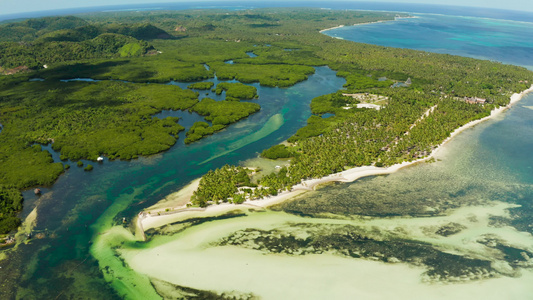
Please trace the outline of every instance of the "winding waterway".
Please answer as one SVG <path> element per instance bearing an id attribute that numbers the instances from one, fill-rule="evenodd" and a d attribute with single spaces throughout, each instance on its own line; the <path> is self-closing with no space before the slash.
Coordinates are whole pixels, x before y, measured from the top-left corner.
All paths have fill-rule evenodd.
<path id="1" fill-rule="evenodd" d="M 95 293 L 91 298 L 110 299 L 116 293 L 102 280 L 98 266 L 89 253 L 93 238 L 97 238 L 113 225 L 122 223 L 124 217 L 128 223 L 143 208 L 153 204 L 211 169 L 227 164 L 237 164 L 243 160 L 256 157 L 258 152 L 287 138 L 304 125 L 310 114 L 309 104 L 313 97 L 336 91 L 345 83 L 344 79 L 335 76 L 335 72 L 326 67 L 316 67 L 316 73 L 307 80 L 289 88 L 269 88 L 254 84 L 258 90 L 260 111 L 218 133 L 187 146 L 183 144 L 184 137 L 180 136 L 177 144 L 165 153 L 130 161 L 114 161 L 96 165 L 91 173 L 73 165 L 51 188 L 43 188 L 43 196 L 37 197 L 30 191 L 24 192 L 25 204 L 21 217 L 26 218 L 34 224 L 32 231 L 35 237 L 39 232 L 43 235 L 9 250 L 9 259 L 0 262 L 2 282 L 10 283 L 17 290 L 11 290 L 15 294 L 39 298 L 44 294 L 48 298 L 55 298 L 58 291 L 74 297 L 83 291 L 86 284 L 101 284 L 100 288 L 88 288 Z M 76 277 L 75 283 L 64 279 Z"/>

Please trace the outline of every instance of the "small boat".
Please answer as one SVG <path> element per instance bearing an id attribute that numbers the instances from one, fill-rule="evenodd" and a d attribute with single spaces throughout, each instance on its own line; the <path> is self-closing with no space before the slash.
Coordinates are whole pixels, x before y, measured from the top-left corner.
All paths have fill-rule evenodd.
<path id="1" fill-rule="evenodd" d="M 34 194 L 36 195 L 40 195 L 41 194 L 41 190 L 39 188 L 35 188 L 37 189 L 34 189 Z"/>
<path id="2" fill-rule="evenodd" d="M 103 157 L 99 156 L 97 159 L 97 162 L 103 162 L 104 158 L 103 160 Z"/>

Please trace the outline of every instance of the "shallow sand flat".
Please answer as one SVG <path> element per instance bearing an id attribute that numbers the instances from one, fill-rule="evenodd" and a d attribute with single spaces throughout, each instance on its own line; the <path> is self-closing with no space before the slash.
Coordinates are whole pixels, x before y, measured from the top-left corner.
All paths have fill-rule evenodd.
<path id="1" fill-rule="evenodd" d="M 196 208 L 184 209 L 174 213 L 163 215 L 159 215 L 147 216 L 141 220 L 144 230 L 160 227 L 168 224 L 197 217 L 204 218 L 221 215 L 228 212 L 246 208 L 253 208 L 248 206 L 240 205 L 221 204 L 214 206 L 210 206 L 206 208 Z"/>
<path id="2" fill-rule="evenodd" d="M 366 260 L 346 258 L 329 254 L 297 256 L 265 254 L 258 251 L 229 246 L 211 247 L 210 244 L 237 230 L 250 227 L 268 230 L 289 222 L 306 219 L 288 215 L 267 213 L 237 220 L 225 220 L 201 225 L 179 234 L 170 242 L 144 250 L 124 250 L 123 256 L 132 269 L 140 273 L 176 284 L 205 290 L 251 292 L 265 299 L 386 299 L 421 299 L 427 297 L 434 299 L 528 299 L 533 292 L 533 274 L 529 271 L 522 271 L 521 277 L 517 278 L 504 277 L 495 279 L 457 284 L 426 284 L 421 282 L 421 276 L 425 269 L 404 264 L 388 264 Z M 346 223 L 339 220 L 327 220 L 328 223 Z M 313 219 L 312 224 L 321 220 Z"/>
<path id="3" fill-rule="evenodd" d="M 157 213 L 159 211 L 163 211 L 168 208 L 177 208 L 185 206 L 186 204 L 190 202 L 190 198 L 192 194 L 199 186 L 200 178 L 199 178 L 192 181 L 182 189 L 177 192 L 171 194 L 166 197 L 152 206 L 145 209 L 144 211 L 149 211 L 153 213 Z"/>
<path id="4" fill-rule="evenodd" d="M 455 210 L 448 215 L 442 216 L 423 218 L 377 218 L 364 222 L 365 226 L 378 228 L 384 230 L 398 232 L 399 229 L 406 233 L 406 238 L 423 242 L 428 243 L 444 251 L 461 255 L 466 255 L 486 260 L 496 261 L 501 257 L 494 257 L 495 253 L 494 249 L 487 247 L 477 241 L 488 236 L 494 237 L 506 244 L 533 251 L 533 236 L 526 232 L 521 232 L 510 226 L 496 227 L 490 225 L 491 221 L 490 218 L 495 216 L 508 217 L 509 215 L 508 209 L 517 206 L 512 204 L 500 202 L 494 202 L 481 206 L 469 206 L 460 208 Z M 466 227 L 456 234 L 445 237 L 434 233 L 442 226 L 449 224 L 452 222 Z"/>
<path id="5" fill-rule="evenodd" d="M 276 114 L 271 116 L 263 126 L 263 127 L 252 134 L 238 140 L 232 142 L 226 145 L 226 150 L 221 151 L 215 155 L 204 161 L 199 164 L 203 164 L 213 160 L 214 159 L 223 156 L 243 147 L 250 144 L 255 142 L 273 133 L 279 129 L 285 122 L 284 116 L 281 114 Z M 245 126 L 247 123 L 240 123 L 240 125 L 238 124 L 235 126 Z"/>
<path id="6" fill-rule="evenodd" d="M 151 228 L 157 228 L 168 224 L 193 218 L 202 218 L 216 216 L 229 212 L 237 210 L 260 209 L 277 204 L 304 193 L 307 190 L 296 190 L 296 191 L 280 193 L 278 196 L 270 197 L 252 201 L 247 201 L 239 205 L 230 204 L 226 203 L 217 205 L 212 205 L 205 208 L 184 208 L 176 210 L 174 213 L 159 215 L 153 213 L 150 215 L 146 215 L 138 220 L 138 229 L 141 225 L 144 231 L 145 231 Z M 189 192 L 192 196 L 192 191 Z"/>
<path id="7" fill-rule="evenodd" d="M 150 268 L 143 270 L 153 277 L 199 288 L 229 291 L 251 292 L 265 299 L 476 299 L 529 299 L 533 291 L 532 283 L 533 275 L 530 271 L 524 272 L 521 278 L 501 278 L 479 282 L 450 285 L 430 285 L 421 283 L 418 276 L 423 270 L 402 265 L 387 265 L 383 263 L 346 259 L 327 254 L 298 257 L 258 255 L 251 250 L 234 249 L 229 247 L 225 249 L 210 249 L 200 253 L 181 253 L 173 259 L 155 258 Z M 170 264 L 178 267 L 162 269 Z"/>
<path id="8" fill-rule="evenodd" d="M 490 217 L 499 216 L 505 217 L 509 215 L 508 209 L 516 206 L 511 204 L 499 202 L 494 202 L 487 205 L 462 207 L 453 211 L 448 215 L 424 218 L 398 217 L 392 218 L 375 218 L 367 219 L 363 218 L 352 220 L 343 220 L 312 218 L 311 219 L 282 213 L 268 212 L 234 220 L 217 221 L 219 227 L 206 229 L 202 226 L 189 229 L 178 239 L 188 239 L 187 244 L 199 246 L 204 239 L 196 240 L 200 236 L 216 238 L 220 239 L 231 234 L 235 231 L 247 228 L 257 228 L 265 230 L 270 230 L 274 228 L 281 229 L 288 223 L 333 224 L 343 225 L 348 224 L 365 228 L 369 230 L 378 230 L 385 234 L 389 232 L 397 235 L 399 231 L 404 232 L 397 237 L 429 243 L 447 252 L 474 257 L 486 260 L 497 260 L 494 256 L 495 250 L 477 242 L 487 236 L 492 236 L 505 243 L 533 252 L 533 237 L 528 233 L 518 231 L 514 228 L 509 226 L 499 227 L 490 226 Z M 173 222 L 199 217 L 212 217 L 235 210 L 237 207 L 230 205 L 218 205 L 206 211 L 191 211 L 167 216 L 173 218 Z M 452 222 L 466 227 L 458 233 L 445 237 L 434 233 L 441 227 Z M 150 223 L 152 228 L 169 221 L 165 217 L 154 218 L 156 223 Z M 239 208 L 246 209 L 242 204 Z"/>

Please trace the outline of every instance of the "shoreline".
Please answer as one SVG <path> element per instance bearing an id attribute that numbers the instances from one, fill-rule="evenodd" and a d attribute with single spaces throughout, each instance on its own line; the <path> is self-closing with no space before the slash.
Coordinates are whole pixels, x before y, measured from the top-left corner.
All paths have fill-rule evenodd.
<path id="1" fill-rule="evenodd" d="M 340 25 L 333 27 L 320 30 L 319 33 L 323 33 L 330 30 L 346 27 L 350 27 L 355 26 L 373 24 L 378 23 L 393 22 L 398 20 L 399 19 L 414 18 L 418 18 L 415 16 L 409 16 L 405 17 L 395 17 L 394 20 L 384 20 L 368 22 L 358 23 L 350 25 Z"/>
<path id="2" fill-rule="evenodd" d="M 186 208 L 186 204 L 177 210 L 166 211 L 164 215 L 146 215 L 145 210 L 139 213 L 136 220 L 137 228 L 144 235 L 144 230 L 163 226 L 170 223 L 175 222 L 183 217 L 192 216 L 199 213 L 206 215 L 241 209 L 257 208 L 264 209 L 292 198 L 309 191 L 315 190 L 318 185 L 331 182 L 353 182 L 361 178 L 371 176 L 391 174 L 405 167 L 413 165 L 433 158 L 442 148 L 442 147 L 454 137 L 465 130 L 471 128 L 480 123 L 493 118 L 499 115 L 519 101 L 525 96 L 533 91 L 533 83 L 529 88 L 519 93 L 515 93 L 511 95 L 509 104 L 492 110 L 490 115 L 480 119 L 472 121 L 456 129 L 443 141 L 426 157 L 411 161 L 393 165 L 385 168 L 372 166 L 355 167 L 341 172 L 331 174 L 322 178 L 305 180 L 300 183 L 292 187 L 290 191 L 285 191 L 280 193 L 276 196 L 272 196 L 256 200 L 248 200 L 240 204 L 233 204 L 225 203 L 217 205 L 212 205 L 205 208 Z M 180 194 L 180 198 L 190 197 L 194 191 L 190 187 L 200 180 L 198 179 L 189 184 L 187 187 L 174 194 Z M 165 199 L 170 198 L 169 194 Z M 183 193 L 184 189 L 187 193 Z"/>
<path id="3" fill-rule="evenodd" d="M 373 24 L 378 23 L 393 22 L 397 20 L 395 19 L 393 20 L 385 20 L 368 22 L 358 23 L 350 25 L 340 25 L 333 27 L 324 29 L 319 31 L 319 33 L 323 33 L 330 30 L 346 27 L 350 27 L 355 26 Z"/>

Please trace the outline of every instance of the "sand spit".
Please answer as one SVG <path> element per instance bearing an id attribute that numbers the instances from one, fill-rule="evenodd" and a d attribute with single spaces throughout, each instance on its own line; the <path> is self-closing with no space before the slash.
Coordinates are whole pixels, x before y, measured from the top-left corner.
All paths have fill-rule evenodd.
<path id="1" fill-rule="evenodd" d="M 347 26 L 353 26 L 366 25 L 370 24 L 379 23 L 391 22 L 396 21 L 396 19 L 394 20 L 378 21 L 370 22 L 358 23 L 350 25 Z M 324 29 L 319 31 L 321 33 L 325 33 L 323 32 L 327 31 L 339 28 L 345 27 L 345 25 L 341 25 L 333 27 Z"/>
<path id="2" fill-rule="evenodd" d="M 200 178 L 199 178 L 192 181 L 183 188 L 177 192 L 170 194 L 162 200 L 158 202 L 152 206 L 145 209 L 144 211 L 149 212 L 153 214 L 164 212 L 167 210 L 174 210 L 184 208 L 190 202 L 190 198 L 193 192 L 198 189 Z"/>
<path id="3" fill-rule="evenodd" d="M 506 106 L 495 109 L 491 112 L 490 116 L 470 122 L 458 128 L 436 148 L 427 157 L 412 161 L 394 165 L 386 168 L 381 167 L 369 166 L 358 167 L 347 170 L 316 179 L 303 180 L 300 184 L 293 186 L 290 191 L 283 192 L 278 195 L 257 200 L 247 201 L 240 205 L 228 204 L 224 204 L 202 208 L 187 208 L 186 204 L 199 184 L 199 179 L 194 181 L 182 190 L 172 195 L 168 197 L 161 203 L 152 206 L 158 210 L 148 212 L 148 210 L 140 213 L 137 223 L 137 228 L 141 231 L 162 226 L 180 220 L 196 216 L 200 213 L 204 216 L 218 214 L 222 212 L 240 209 L 259 208 L 265 208 L 282 202 L 299 195 L 307 191 L 314 190 L 316 186 L 330 182 L 352 182 L 361 178 L 370 176 L 391 174 L 402 168 L 423 162 L 434 157 L 448 141 L 463 131 L 489 119 L 494 118 L 523 98 L 524 96 L 533 91 L 533 83 L 530 88 L 518 93 L 513 94 L 510 98 L 510 103 Z M 173 195 L 179 199 L 180 207 L 165 205 L 165 200 L 170 198 Z"/>
<path id="4" fill-rule="evenodd" d="M 418 18 L 415 16 L 408 16 L 406 17 L 395 17 L 395 19 L 393 20 L 384 20 L 371 22 L 355 23 L 357 24 L 347 25 L 350 26 L 355 26 L 372 24 L 379 23 L 393 22 L 398 20 L 405 19 L 414 18 Z M 340 25 L 333 27 L 324 29 L 319 31 L 321 33 L 325 33 L 323 32 L 327 31 L 339 28 L 345 27 L 345 25 Z"/>

